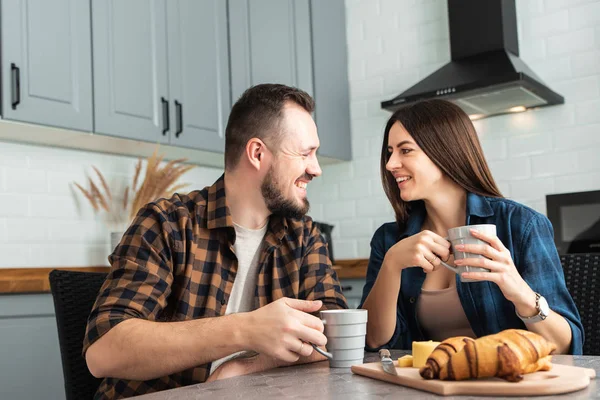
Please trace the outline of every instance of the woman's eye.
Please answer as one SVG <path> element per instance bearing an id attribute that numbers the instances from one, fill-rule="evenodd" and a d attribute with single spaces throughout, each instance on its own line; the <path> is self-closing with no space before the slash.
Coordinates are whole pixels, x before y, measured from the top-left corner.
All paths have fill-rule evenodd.
<path id="1" fill-rule="evenodd" d="M 401 149 L 402 154 L 407 154 L 413 150 L 411 149 Z"/>

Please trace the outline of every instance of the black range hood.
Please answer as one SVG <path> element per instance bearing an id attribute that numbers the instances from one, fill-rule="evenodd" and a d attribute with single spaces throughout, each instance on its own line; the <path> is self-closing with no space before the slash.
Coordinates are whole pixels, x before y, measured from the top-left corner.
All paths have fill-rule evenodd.
<path id="1" fill-rule="evenodd" d="M 515 0 L 448 0 L 448 9 L 451 56 L 451 61 L 393 99 L 381 103 L 382 108 L 392 111 L 419 100 L 433 98 L 442 98 L 453 102 L 461 107 L 472 119 L 476 119 L 534 108 L 564 103 L 564 98 L 547 87 L 541 80 L 519 57 Z"/>

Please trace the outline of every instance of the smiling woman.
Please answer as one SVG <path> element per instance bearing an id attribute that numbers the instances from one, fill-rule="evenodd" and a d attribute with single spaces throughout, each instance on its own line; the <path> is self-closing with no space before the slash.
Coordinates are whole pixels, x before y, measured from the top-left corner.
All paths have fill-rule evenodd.
<path id="1" fill-rule="evenodd" d="M 470 192 L 493 197 L 502 197 L 485 160 L 475 129 L 467 115 L 459 109 L 455 109 L 451 103 L 442 101 L 430 101 L 408 109 L 400 110 L 387 123 L 381 153 L 381 162 L 382 180 L 385 192 L 393 207 L 397 217 L 404 221 L 408 214 L 409 201 L 422 197 L 441 181 L 459 183 L 462 187 Z M 420 193 L 402 193 L 400 184 L 412 178 L 416 181 L 422 180 L 422 185 L 418 186 Z M 415 182 L 407 183 L 401 186 L 406 189 Z M 447 120 L 451 115 L 452 123 Z M 385 173 L 387 169 L 391 174 Z"/>
<path id="2" fill-rule="evenodd" d="M 421 102 L 401 108 L 392 115 L 386 126 L 382 148 L 380 165 L 383 187 L 395 213 L 396 221 L 382 225 L 371 240 L 371 253 L 361 307 L 369 310 L 367 345 L 375 349 L 382 346 L 410 349 L 412 341 L 442 340 L 457 333 L 475 338 L 512 328 L 532 330 L 557 345 L 557 351 L 580 354 L 582 350 L 583 332 L 579 314 L 565 284 L 559 257 L 553 242 L 551 225 L 546 217 L 520 204 L 502 197 L 487 166 L 476 132 L 468 116 L 453 103 L 437 99 Z M 466 253 L 466 258 L 454 261 L 446 236 L 451 227 L 495 224 L 496 235 L 470 229 L 469 233 L 480 243 L 454 246 L 454 250 Z M 461 276 L 454 273 L 465 269 L 440 268 L 444 259 L 448 264 L 485 268 L 488 272 L 461 272 Z"/>

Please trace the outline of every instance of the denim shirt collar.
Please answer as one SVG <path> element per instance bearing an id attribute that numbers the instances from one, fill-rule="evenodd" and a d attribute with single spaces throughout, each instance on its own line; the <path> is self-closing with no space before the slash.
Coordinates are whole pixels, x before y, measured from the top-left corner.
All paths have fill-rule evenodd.
<path id="1" fill-rule="evenodd" d="M 474 216 L 482 218 L 494 215 L 493 210 L 486 197 L 471 192 L 467 192 L 466 209 L 466 217 L 467 219 L 465 225 L 471 224 L 471 216 Z M 418 233 L 420 231 L 426 216 L 426 209 L 423 201 L 422 200 L 411 202 L 410 206 L 411 208 L 404 232 L 400 234 L 399 239 L 400 240 Z"/>
<path id="2" fill-rule="evenodd" d="M 494 215 L 494 212 L 487 198 L 483 196 L 473 193 L 467 191 L 467 200 L 466 209 L 467 219 L 466 224 L 469 225 L 470 224 L 471 216 L 475 216 L 483 218 L 486 217 L 490 217 Z"/>

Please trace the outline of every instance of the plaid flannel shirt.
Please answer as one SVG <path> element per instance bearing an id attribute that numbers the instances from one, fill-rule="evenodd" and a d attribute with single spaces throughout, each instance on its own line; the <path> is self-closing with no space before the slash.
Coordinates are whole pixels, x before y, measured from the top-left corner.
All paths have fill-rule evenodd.
<path id="1" fill-rule="evenodd" d="M 234 254 L 235 231 L 226 200 L 223 174 L 212 186 L 184 195 L 176 194 L 170 199 L 161 199 L 142 208 L 109 258 L 111 269 L 89 317 L 83 348 L 84 355 L 90 345 L 119 323 L 130 318 L 140 318 L 152 321 L 181 321 L 222 316 L 225 312 L 236 274 L 237 260 Z M 259 308 L 283 297 L 323 301 L 323 309 L 348 308 L 328 255 L 328 250 L 311 218 L 287 219 L 272 215 L 263 243 L 255 292 L 255 307 Z M 145 382 L 106 377 L 101 383 L 95 398 L 121 398 L 204 382 L 210 372 L 210 363 Z"/>

